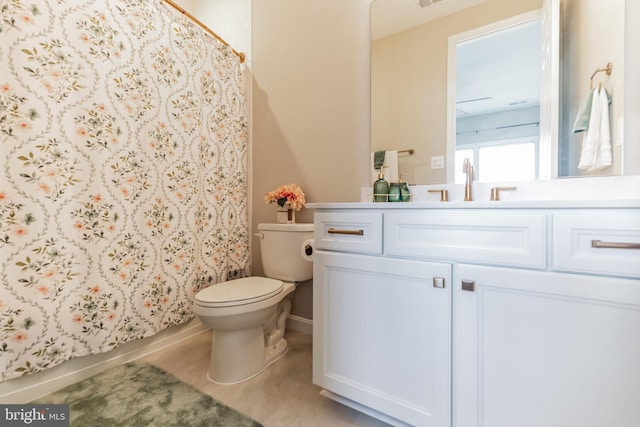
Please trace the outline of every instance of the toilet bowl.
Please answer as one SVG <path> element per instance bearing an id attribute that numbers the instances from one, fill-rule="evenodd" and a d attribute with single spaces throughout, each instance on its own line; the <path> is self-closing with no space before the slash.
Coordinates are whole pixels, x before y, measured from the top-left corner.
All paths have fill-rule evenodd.
<path id="1" fill-rule="evenodd" d="M 313 224 L 258 224 L 263 266 L 266 277 L 253 276 L 229 281 L 213 285 L 196 293 L 194 311 L 203 324 L 213 330 L 212 348 L 208 377 L 213 383 L 232 384 L 247 380 L 260 372 L 285 354 L 288 347 L 284 336 L 286 320 L 291 308 L 291 298 L 297 282 L 312 279 L 312 263 L 302 257 L 302 247 L 313 235 Z"/>

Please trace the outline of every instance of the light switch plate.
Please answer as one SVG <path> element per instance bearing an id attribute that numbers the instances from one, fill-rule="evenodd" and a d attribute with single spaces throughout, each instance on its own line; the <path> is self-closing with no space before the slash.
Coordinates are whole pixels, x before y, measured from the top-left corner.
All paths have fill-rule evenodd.
<path id="1" fill-rule="evenodd" d="M 444 166 L 444 157 L 442 156 L 432 156 L 431 159 L 431 168 L 434 169 L 442 169 Z"/>

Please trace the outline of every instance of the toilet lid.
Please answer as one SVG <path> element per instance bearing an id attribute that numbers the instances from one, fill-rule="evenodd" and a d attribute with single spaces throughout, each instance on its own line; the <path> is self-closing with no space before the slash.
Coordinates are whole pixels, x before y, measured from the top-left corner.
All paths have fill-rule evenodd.
<path id="1" fill-rule="evenodd" d="M 213 307 L 242 305 L 260 301 L 271 297 L 282 291 L 283 285 L 282 281 L 263 277 L 246 277 L 225 282 L 210 286 L 197 293 L 195 298 L 198 305 Z"/>

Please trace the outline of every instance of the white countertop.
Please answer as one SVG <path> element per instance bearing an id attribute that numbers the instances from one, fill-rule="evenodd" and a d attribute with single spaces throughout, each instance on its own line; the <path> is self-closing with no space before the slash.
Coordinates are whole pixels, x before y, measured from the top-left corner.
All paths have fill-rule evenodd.
<path id="1" fill-rule="evenodd" d="M 412 202 L 380 203 L 372 203 L 372 187 L 362 187 L 360 202 L 340 202 L 307 203 L 306 207 L 313 209 L 480 209 L 593 208 L 640 208 L 640 175 L 620 177 L 600 177 L 508 183 L 482 183 L 474 182 L 472 187 L 473 201 L 464 203 L 464 185 L 458 184 L 422 185 L 410 186 Z M 509 187 L 516 186 L 516 190 L 500 191 L 500 201 L 490 201 L 491 187 Z M 433 193 L 428 190 L 447 189 L 450 201 L 441 202 L 439 193 Z"/>
<path id="2" fill-rule="evenodd" d="M 394 210 L 421 209 L 521 209 L 588 208 L 592 209 L 607 208 L 640 208 L 640 200 L 607 200 L 603 201 L 585 200 L 523 200 L 519 201 L 500 201 L 496 202 L 486 201 L 461 202 L 459 201 L 447 202 L 431 201 L 421 202 L 389 203 L 357 202 L 338 202 L 316 203 L 307 203 L 306 207 L 312 209 L 390 209 Z"/>

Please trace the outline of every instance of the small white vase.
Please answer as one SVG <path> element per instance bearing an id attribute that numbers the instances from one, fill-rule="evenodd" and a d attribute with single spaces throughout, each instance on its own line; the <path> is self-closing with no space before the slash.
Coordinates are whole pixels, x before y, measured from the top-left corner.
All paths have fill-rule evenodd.
<path id="1" fill-rule="evenodd" d="M 287 203 L 283 206 L 277 206 L 276 217 L 276 222 L 283 224 L 291 224 L 295 223 L 295 210 L 291 207 L 289 203 Z"/>

